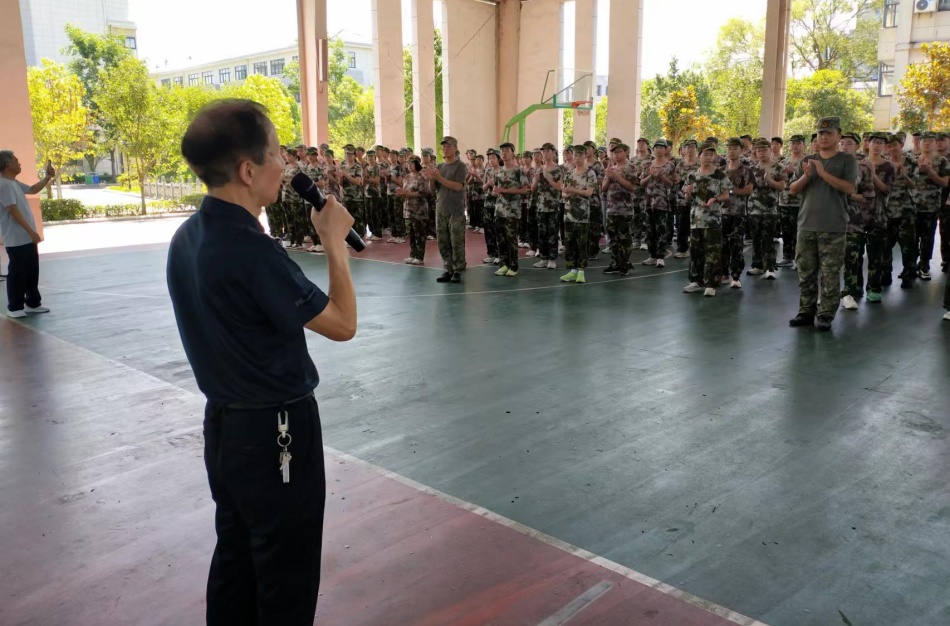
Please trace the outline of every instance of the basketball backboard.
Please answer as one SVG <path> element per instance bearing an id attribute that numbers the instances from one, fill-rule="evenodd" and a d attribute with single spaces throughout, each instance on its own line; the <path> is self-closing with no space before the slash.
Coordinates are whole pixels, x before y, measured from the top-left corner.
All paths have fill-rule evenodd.
<path id="1" fill-rule="evenodd" d="M 593 104 L 594 72 L 586 70 L 578 70 L 570 68 L 559 68 L 548 72 L 541 103 L 550 104 L 555 108 L 561 109 L 592 110 Z"/>

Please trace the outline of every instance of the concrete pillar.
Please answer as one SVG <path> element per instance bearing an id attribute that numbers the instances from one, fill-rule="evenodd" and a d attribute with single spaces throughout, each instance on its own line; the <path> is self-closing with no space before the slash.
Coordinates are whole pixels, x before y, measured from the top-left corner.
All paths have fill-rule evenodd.
<path id="1" fill-rule="evenodd" d="M 759 134 L 764 137 L 782 136 L 784 128 L 788 55 L 788 45 L 790 22 L 791 0 L 768 0 L 766 14 L 766 33 L 762 90 L 762 99 Z"/>
<path id="2" fill-rule="evenodd" d="M 417 153 L 425 147 L 436 148 L 436 136 L 435 68 L 434 47 L 434 17 L 433 0 L 411 0 L 412 30 L 412 65 L 414 136 L 414 147 Z"/>
<path id="3" fill-rule="evenodd" d="M 37 181 L 36 157 L 27 79 L 27 69 L 21 16 L 19 3 L 14 1 L 0 2 L 0 84 L 4 85 L 0 93 L 0 109 L 3 113 L 0 117 L 0 148 L 14 151 L 22 166 L 21 182 L 32 185 Z M 38 231 L 42 236 L 42 224 L 39 196 L 28 196 Z"/>
<path id="4" fill-rule="evenodd" d="M 521 7 L 521 31 L 520 42 L 517 111 L 541 102 L 548 71 L 559 67 L 560 39 L 560 0 L 534 0 Z M 560 110 L 542 110 L 534 113 L 526 120 L 525 149 L 533 149 L 547 142 L 558 143 Z M 499 67 L 509 63 L 509 59 L 499 57 Z"/>
<path id="5" fill-rule="evenodd" d="M 406 144 L 404 87 L 403 78 L 402 27 L 401 0 L 372 0 L 374 72 L 374 86 L 376 142 L 386 146 L 402 147 Z"/>
<path id="6" fill-rule="evenodd" d="M 597 15 L 598 0 L 575 0 L 575 38 L 574 79 L 568 74 L 565 78 L 569 83 L 578 78 L 581 72 L 591 72 L 595 74 Z M 594 139 L 595 133 L 595 112 L 591 111 L 587 116 L 574 111 L 574 143 L 579 144 Z M 595 75 L 590 78 L 593 89 L 595 79 Z"/>
<path id="7" fill-rule="evenodd" d="M 327 56 L 327 19 L 326 0 L 297 0 L 298 18 L 298 58 L 300 69 L 300 86 L 303 139 L 306 145 L 315 146 L 328 140 L 328 70 L 329 60 Z"/>
<path id="8" fill-rule="evenodd" d="M 632 147 L 640 134 L 642 50 L 643 42 L 643 0 L 615 0 L 610 3 L 609 16 L 609 80 L 607 128 L 607 138 L 619 137 Z"/>
<path id="9" fill-rule="evenodd" d="M 498 52 L 496 61 L 497 85 L 497 111 L 496 130 L 494 144 L 500 138 L 507 122 L 518 113 L 519 69 L 522 9 L 520 0 L 501 0 L 498 10 Z"/>
<path id="10" fill-rule="evenodd" d="M 482 152 L 498 143 L 498 131 L 495 107 L 484 105 L 496 102 L 497 84 L 496 76 L 497 50 L 496 9 L 490 5 L 466 0 L 445 0 L 443 16 L 443 93 L 444 133 L 456 137 L 462 151 L 472 148 Z"/>

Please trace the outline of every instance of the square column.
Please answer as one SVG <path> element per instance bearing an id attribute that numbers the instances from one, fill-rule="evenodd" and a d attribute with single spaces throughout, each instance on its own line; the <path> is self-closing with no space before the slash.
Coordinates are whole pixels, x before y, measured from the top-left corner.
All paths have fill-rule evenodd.
<path id="1" fill-rule="evenodd" d="M 496 61 L 497 69 L 497 86 L 496 131 L 490 144 L 494 146 L 502 135 L 505 125 L 519 112 L 518 101 L 521 25 L 521 0 L 502 0 L 498 8 L 497 36 L 498 40 Z"/>
<path id="2" fill-rule="evenodd" d="M 559 67 L 560 45 L 560 0 L 535 0 L 522 5 L 519 56 L 517 112 L 541 102 L 548 72 Z M 534 149 L 546 142 L 559 143 L 559 122 L 560 110 L 539 110 L 526 119 L 525 149 Z M 512 62 L 509 58 L 499 58 L 499 66 Z M 508 120 L 499 120 L 503 123 Z"/>
<path id="3" fill-rule="evenodd" d="M 298 56 L 300 71 L 300 87 L 303 141 L 307 146 L 315 146 L 328 140 L 328 73 L 329 69 L 326 0 L 297 0 L 298 18 Z"/>
<path id="4" fill-rule="evenodd" d="M 376 142 L 389 147 L 402 147 L 406 142 L 404 88 L 403 79 L 402 29 L 401 0 L 372 0 L 374 75 L 374 107 L 376 131 Z"/>
<path id="5" fill-rule="evenodd" d="M 436 129 L 434 36 L 434 15 L 433 0 L 411 0 L 412 30 L 412 63 L 414 147 L 417 153 L 424 148 L 437 148 L 435 135 Z"/>
<path id="6" fill-rule="evenodd" d="M 595 58 L 598 0 L 575 0 L 575 50 L 574 67 L 576 71 L 574 76 L 575 80 L 581 71 L 588 71 L 593 72 L 592 83 L 596 84 Z M 590 115 L 581 115 L 574 111 L 574 143 L 579 144 L 594 139 L 595 133 L 595 112 L 591 110 Z"/>
<path id="7" fill-rule="evenodd" d="M 497 31 L 496 26 L 496 9 L 491 5 L 464 0 L 445 0 L 444 22 L 442 26 L 443 40 L 443 95 L 444 133 L 457 137 L 461 152 L 471 148 L 483 152 L 498 142 L 496 107 L 484 105 L 496 102 Z"/>
<path id="8" fill-rule="evenodd" d="M 790 22 L 791 0 L 768 0 L 766 14 L 766 35 L 759 135 L 766 137 L 783 135 L 787 87 L 788 45 Z"/>
<path id="9" fill-rule="evenodd" d="M 615 0 L 610 3 L 609 18 L 609 101 L 607 121 L 607 136 L 620 138 L 629 145 L 633 146 L 640 133 L 642 48 L 643 40 L 643 0 Z"/>
<path id="10" fill-rule="evenodd" d="M 14 1 L 0 3 L 0 82 L 3 86 L 0 96 L 0 107 L 4 111 L 0 118 L 0 150 L 13 150 L 22 165 L 21 182 L 32 185 L 38 180 L 36 169 L 37 160 L 33 132 L 33 127 L 27 80 L 27 70 L 22 23 L 19 3 Z M 42 221 L 39 196 L 28 196 L 38 233 L 42 235 Z"/>

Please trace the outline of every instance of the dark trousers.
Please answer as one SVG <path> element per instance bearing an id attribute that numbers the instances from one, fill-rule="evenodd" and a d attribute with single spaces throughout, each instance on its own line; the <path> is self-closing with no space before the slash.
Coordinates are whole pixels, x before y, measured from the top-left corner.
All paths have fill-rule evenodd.
<path id="1" fill-rule="evenodd" d="M 776 248 L 774 239 L 779 218 L 775 215 L 753 215 L 748 217 L 753 241 L 753 255 L 751 267 L 775 272 Z"/>
<path id="2" fill-rule="evenodd" d="M 215 521 L 217 542 L 211 564 L 207 589 L 207 624 L 225 626 L 313 626 L 320 580 L 322 535 L 326 489 L 321 427 L 316 399 L 309 398 L 286 407 L 292 441 L 288 449 L 292 456 L 289 483 L 284 485 L 279 467 L 280 448 L 276 442 L 278 409 L 236 410 L 208 403 L 204 420 L 205 462 L 212 496 L 216 504 Z"/>
<path id="3" fill-rule="evenodd" d="M 31 243 L 19 246 L 5 247 L 9 258 L 7 285 L 8 311 L 18 311 L 23 309 L 25 305 L 32 308 L 41 306 L 41 296 L 38 290 L 39 267 L 38 250 L 36 244 Z"/>
<path id="4" fill-rule="evenodd" d="M 941 258 L 941 264 L 945 269 L 950 261 L 950 206 L 945 205 L 941 209 L 939 215 L 939 229 L 941 242 L 940 246 Z"/>
<path id="5" fill-rule="evenodd" d="M 917 225 L 916 232 L 918 241 L 919 257 L 919 263 L 918 267 L 920 271 L 929 273 L 930 267 L 930 262 L 932 258 L 937 225 L 937 213 L 917 213 Z"/>
<path id="6" fill-rule="evenodd" d="M 684 202 L 682 206 L 677 205 L 675 210 L 676 222 L 676 230 L 677 252 L 681 253 L 685 253 L 689 250 L 691 233 L 690 222 L 690 214 L 691 210 L 690 205 Z"/>
<path id="7" fill-rule="evenodd" d="M 558 224 L 559 216 L 557 212 L 545 212 L 538 214 L 539 228 L 539 246 L 540 258 L 547 261 L 555 260 L 559 257 L 558 246 Z"/>

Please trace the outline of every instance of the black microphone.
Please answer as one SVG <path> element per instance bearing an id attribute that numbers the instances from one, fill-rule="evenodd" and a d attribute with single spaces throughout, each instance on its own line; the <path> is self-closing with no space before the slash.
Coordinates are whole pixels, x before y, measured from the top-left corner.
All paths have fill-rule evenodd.
<path id="1" fill-rule="evenodd" d="M 291 181 L 291 186 L 295 192 L 314 207 L 317 212 L 320 212 L 326 204 L 326 198 L 310 177 L 301 172 L 295 175 Z M 362 252 L 365 248 L 365 244 L 363 240 L 355 230 L 351 228 L 346 238 L 346 243 L 350 245 L 356 252 Z"/>

